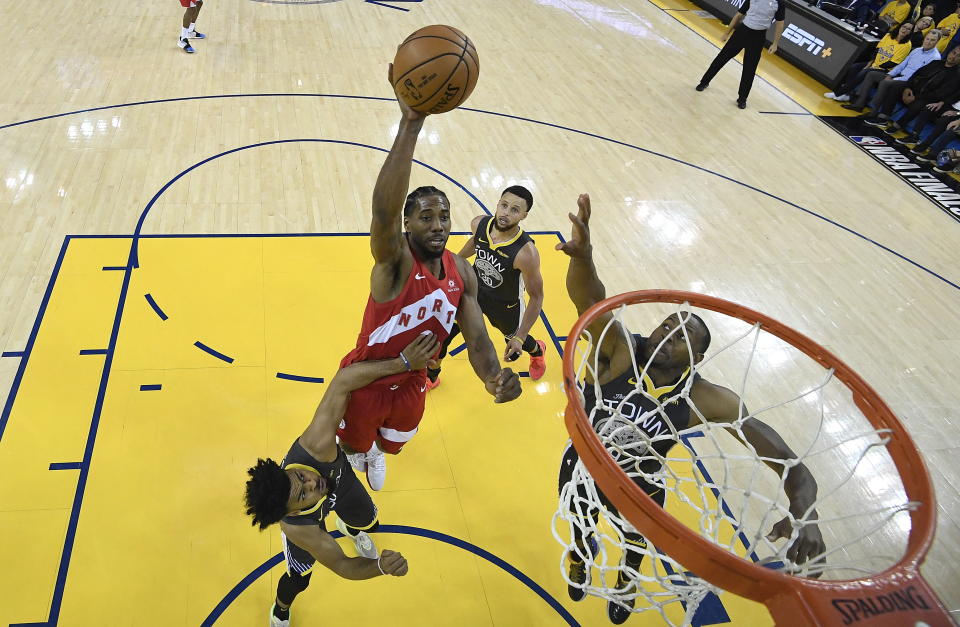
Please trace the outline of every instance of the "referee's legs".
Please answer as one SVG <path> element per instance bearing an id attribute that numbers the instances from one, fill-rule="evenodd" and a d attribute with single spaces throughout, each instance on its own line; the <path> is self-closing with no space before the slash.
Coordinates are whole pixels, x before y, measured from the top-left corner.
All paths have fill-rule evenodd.
<path id="1" fill-rule="evenodd" d="M 699 88 L 706 87 L 724 65 L 738 54 L 744 48 L 745 42 L 745 34 L 743 31 L 748 29 L 742 24 L 736 28 L 700 80 Z"/>
<path id="2" fill-rule="evenodd" d="M 753 83 L 765 41 L 765 31 L 748 29 L 750 32 L 745 35 L 746 41 L 744 49 L 744 58 L 741 79 L 738 94 L 738 103 L 742 109 L 745 105 Z"/>

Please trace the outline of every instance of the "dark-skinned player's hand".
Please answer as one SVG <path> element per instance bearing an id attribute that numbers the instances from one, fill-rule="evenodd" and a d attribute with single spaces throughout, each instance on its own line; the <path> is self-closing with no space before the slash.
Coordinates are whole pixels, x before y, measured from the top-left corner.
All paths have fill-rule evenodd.
<path id="1" fill-rule="evenodd" d="M 520 357 L 522 349 L 523 341 L 513 336 L 507 343 L 506 347 L 503 354 L 504 361 L 510 362 L 514 361 Z"/>
<path id="2" fill-rule="evenodd" d="M 407 574 L 408 570 L 408 564 L 405 558 L 398 552 L 387 550 L 383 550 L 378 560 L 379 566 L 384 574 L 394 576 L 403 576 Z"/>
<path id="3" fill-rule="evenodd" d="M 817 557 L 823 554 L 826 549 L 819 526 L 815 524 L 808 524 L 800 527 L 798 536 L 788 549 L 786 557 L 792 562 L 799 565 L 804 563 L 811 559 L 818 561 Z M 789 539 L 794 526 L 790 517 L 784 517 L 772 527 L 771 532 L 765 537 L 771 542 L 781 539 Z M 813 577 L 818 578 L 821 573 L 814 573 Z"/>
<path id="4" fill-rule="evenodd" d="M 422 122 L 429 114 L 416 111 L 411 108 L 398 97 L 397 100 L 401 110 L 404 120 L 415 122 Z M 392 90 L 394 89 L 393 72 L 393 65 L 391 62 L 388 66 L 388 80 Z"/>
<path id="5" fill-rule="evenodd" d="M 577 216 L 571 213 L 567 215 L 573 224 L 570 239 L 566 242 L 557 244 L 555 248 L 572 257 L 586 257 L 590 255 L 592 249 L 590 241 L 589 224 L 591 213 L 591 206 L 589 194 L 581 194 L 578 198 L 578 211 Z"/>
<path id="6" fill-rule="evenodd" d="M 440 343 L 436 336 L 432 333 L 426 333 L 420 335 L 401 351 L 401 355 L 410 363 L 411 370 L 420 370 L 426 368 L 436 368 L 438 364 L 434 358 L 440 347 Z"/>
<path id="7" fill-rule="evenodd" d="M 509 368 L 503 368 L 494 379 L 485 382 L 485 386 L 488 392 L 495 397 L 495 403 L 502 403 L 511 401 L 519 397 L 522 391 L 519 376 Z"/>

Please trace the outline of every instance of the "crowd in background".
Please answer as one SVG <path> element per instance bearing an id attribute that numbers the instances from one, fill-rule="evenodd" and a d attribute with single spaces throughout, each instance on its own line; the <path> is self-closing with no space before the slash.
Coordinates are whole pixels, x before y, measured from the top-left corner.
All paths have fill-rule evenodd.
<path id="1" fill-rule="evenodd" d="M 870 22 L 881 25 L 886 32 L 869 59 L 852 64 L 838 85 L 824 97 L 843 103 L 843 107 L 861 113 L 865 123 L 881 129 L 898 143 L 911 148 L 911 153 L 918 161 L 935 164 L 934 169 L 940 172 L 951 172 L 955 166 L 954 151 L 945 150 L 960 134 L 960 3 L 956 0 L 920 0 L 913 4 L 908 0 L 892 0 L 883 6 L 875 5 L 873 0 L 862 0 L 854 5 L 852 16 L 860 23 Z"/>

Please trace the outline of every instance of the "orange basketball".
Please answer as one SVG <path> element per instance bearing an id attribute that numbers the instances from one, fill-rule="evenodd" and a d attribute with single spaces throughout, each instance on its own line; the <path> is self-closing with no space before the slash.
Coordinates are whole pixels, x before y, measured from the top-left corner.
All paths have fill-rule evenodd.
<path id="1" fill-rule="evenodd" d="M 417 111 L 434 114 L 450 111 L 465 102 L 475 87 L 479 73 L 479 64 L 477 50 L 468 37 L 456 28 L 443 25 L 433 25 L 419 29 L 408 37 L 399 47 L 393 65 L 394 92 L 404 103 Z"/>

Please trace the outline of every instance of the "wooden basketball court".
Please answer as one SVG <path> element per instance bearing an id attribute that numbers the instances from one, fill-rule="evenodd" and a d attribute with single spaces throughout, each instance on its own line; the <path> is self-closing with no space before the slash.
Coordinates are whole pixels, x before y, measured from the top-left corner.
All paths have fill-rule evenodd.
<path id="1" fill-rule="evenodd" d="M 0 625 L 264 625 L 282 566 L 278 533 L 253 530 L 241 509 L 244 470 L 260 456 L 280 458 L 308 420 L 339 360 L 354 342 L 368 290 L 370 195 L 399 118 L 385 74 L 396 44 L 421 25 L 444 22 L 469 33 L 480 53 L 481 78 L 465 109 L 427 119 L 411 184 L 434 184 L 451 195 L 457 251 L 472 218 L 492 208 L 502 189 L 513 182 L 529 187 L 537 200 L 526 223 L 544 259 L 545 315 L 532 332 L 549 341 L 548 374 L 510 405 L 491 404 L 462 353 L 445 362 L 442 386 L 430 393 L 421 433 L 388 467 L 387 489 L 375 495 L 384 528 L 376 543 L 408 555 L 409 576 L 352 583 L 320 569 L 294 606 L 294 624 L 609 624 L 601 600 L 570 601 L 560 572 L 561 552 L 550 531 L 559 459 L 565 443 L 559 349 L 576 316 L 564 289 L 566 258 L 554 250 L 582 191 L 593 197 L 595 256 L 609 293 L 657 287 L 705 292 L 761 310 L 825 344 L 863 375 L 900 416 L 925 455 L 940 501 L 937 540 L 923 571 L 949 609 L 960 610 L 958 448 L 949 436 L 960 424 L 960 393 L 952 375 L 960 348 L 958 224 L 815 117 L 842 111 L 819 96 L 826 89 L 766 53 L 746 111 L 734 106 L 740 65 L 730 63 L 703 94 L 692 89 L 715 53 L 721 24 L 696 14 L 685 0 L 456 0 L 216 3 L 202 9 L 197 28 L 209 35 L 190 56 L 175 47 L 182 10 L 177 3 L 50 3 L 0 9 L 11 50 L 0 88 L 0 209 L 4 218 L 0 280 L 0 388 L 4 401 L 0 433 Z M 771 624 L 763 607 L 723 594 L 711 620 L 741 625 Z M 758 365 L 775 379 L 787 364 L 762 354 Z M 805 435 L 786 418 L 774 424 L 788 442 Z M 658 615 L 634 615 L 628 624 L 662 624 Z"/>

